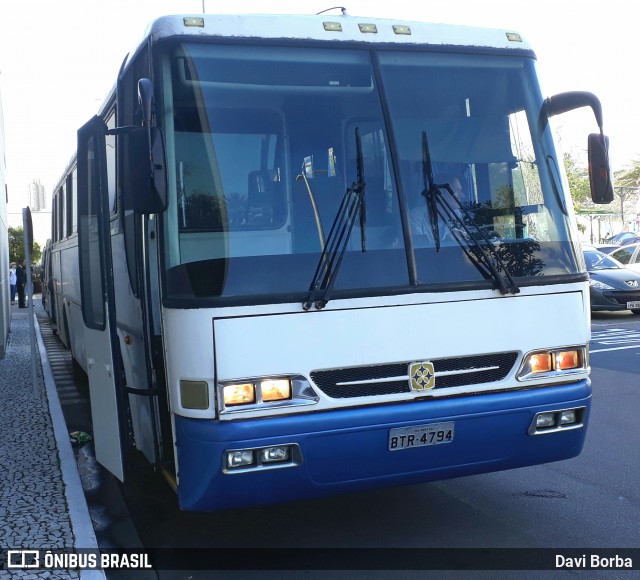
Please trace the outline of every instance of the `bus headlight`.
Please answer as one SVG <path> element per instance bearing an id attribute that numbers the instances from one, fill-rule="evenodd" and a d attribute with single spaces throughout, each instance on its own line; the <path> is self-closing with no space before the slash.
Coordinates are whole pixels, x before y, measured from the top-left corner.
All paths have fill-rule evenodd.
<path id="1" fill-rule="evenodd" d="M 552 362 L 552 355 L 549 353 L 538 353 L 536 354 L 532 354 L 527 358 L 527 363 L 532 373 L 538 373 L 551 371 L 553 369 Z"/>
<path id="2" fill-rule="evenodd" d="M 227 467 L 231 469 L 236 468 L 246 467 L 254 464 L 254 455 L 252 450 L 239 450 L 233 451 L 227 453 L 226 457 L 227 461 Z"/>
<path id="3" fill-rule="evenodd" d="M 539 413 L 536 417 L 535 425 L 536 429 L 541 429 L 553 427 L 555 424 L 555 415 L 552 411 L 547 413 Z"/>
<path id="4" fill-rule="evenodd" d="M 278 408 L 318 404 L 319 398 L 307 379 L 299 374 L 291 376 L 269 377 L 259 377 L 219 382 L 216 387 L 218 412 L 222 415 Z"/>
<path id="5" fill-rule="evenodd" d="M 289 447 L 285 445 L 286 446 L 278 446 L 265 448 L 261 449 L 261 461 L 263 464 L 270 463 L 278 463 L 283 462 L 288 460 L 290 455 Z"/>
<path id="6" fill-rule="evenodd" d="M 517 380 L 530 380 L 545 377 L 558 377 L 567 374 L 582 372 L 588 370 L 587 357 L 587 351 L 585 346 L 581 346 L 543 351 L 536 351 L 527 353 L 523 359 L 521 367 L 516 376 Z"/>
<path id="7" fill-rule="evenodd" d="M 566 370 L 575 369 L 581 367 L 581 358 L 579 350 L 570 350 L 556 353 L 555 357 L 556 365 L 557 370 Z"/>
<path id="8" fill-rule="evenodd" d="M 284 443 L 266 447 L 262 447 L 224 450 L 223 455 L 222 472 L 225 474 L 237 474 L 299 466 L 303 463 L 302 453 L 299 444 L 295 443 Z"/>
<path id="9" fill-rule="evenodd" d="M 577 413 L 576 409 L 569 409 L 561 412 L 559 420 L 559 425 L 568 425 L 573 424 L 577 422 Z"/>
<path id="10" fill-rule="evenodd" d="M 536 435 L 551 434 L 569 430 L 580 429 L 584 427 L 584 422 L 586 418 L 586 407 L 579 407 L 575 408 L 563 409 L 539 412 L 534 415 L 528 430 L 528 435 Z"/>
<path id="11" fill-rule="evenodd" d="M 254 403 L 256 399 L 255 392 L 255 388 L 253 383 L 239 383 L 237 384 L 228 384 L 223 387 L 223 397 L 225 406 L 248 404 Z"/>
<path id="12" fill-rule="evenodd" d="M 291 397 L 291 381 L 288 379 L 266 379 L 253 382 L 237 383 L 227 384 L 223 386 L 223 398 L 225 406 L 241 405 L 254 403 L 286 400 Z"/>
<path id="13" fill-rule="evenodd" d="M 285 400 L 291 398 L 291 381 L 287 379 L 274 379 L 270 380 L 265 380 L 260 382 L 260 390 L 263 401 L 272 401 Z"/>

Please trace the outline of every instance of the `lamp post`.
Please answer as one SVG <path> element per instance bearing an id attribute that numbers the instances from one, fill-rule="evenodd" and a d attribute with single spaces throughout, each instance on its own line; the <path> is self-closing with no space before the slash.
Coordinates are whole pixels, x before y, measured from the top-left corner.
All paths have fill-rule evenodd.
<path id="1" fill-rule="evenodd" d="M 30 328 L 31 348 L 32 393 L 35 398 L 38 392 L 38 385 L 36 365 L 36 337 L 34 320 L 33 299 L 33 283 L 31 262 L 33 250 L 33 229 L 31 212 L 29 206 L 23 209 L 24 248 L 24 260 L 26 271 L 27 282 L 25 287 L 25 291 L 28 309 L 28 315 Z"/>

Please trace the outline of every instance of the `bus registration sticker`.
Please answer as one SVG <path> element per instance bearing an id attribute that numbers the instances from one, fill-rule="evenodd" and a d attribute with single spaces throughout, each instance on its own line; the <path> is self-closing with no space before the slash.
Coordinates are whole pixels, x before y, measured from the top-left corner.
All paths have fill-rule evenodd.
<path id="1" fill-rule="evenodd" d="M 452 442 L 454 438 L 455 426 L 455 422 L 446 422 L 391 429 L 389 435 L 389 451 L 448 443 Z"/>

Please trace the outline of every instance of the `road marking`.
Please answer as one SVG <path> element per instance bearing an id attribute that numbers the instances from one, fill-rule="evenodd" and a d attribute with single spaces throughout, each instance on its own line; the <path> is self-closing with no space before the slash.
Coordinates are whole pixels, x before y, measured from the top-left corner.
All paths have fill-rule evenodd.
<path id="1" fill-rule="evenodd" d="M 613 328 L 605 330 L 592 332 L 591 342 L 601 345 L 623 345 L 627 344 L 629 346 L 620 346 L 608 348 L 594 349 L 590 349 L 590 353 L 606 352 L 620 350 L 634 349 L 640 347 L 640 331 L 620 328 Z"/>
<path id="2" fill-rule="evenodd" d="M 617 347 L 616 347 L 601 349 L 592 350 L 590 349 L 589 353 L 592 354 L 602 352 L 604 352 L 622 350 L 626 350 L 638 348 L 639 345 L 633 345 L 635 346 Z"/>
<path id="3" fill-rule="evenodd" d="M 594 335 L 618 333 L 633 333 L 640 334 L 640 330 L 621 328 L 607 328 L 609 329 L 592 332 Z"/>

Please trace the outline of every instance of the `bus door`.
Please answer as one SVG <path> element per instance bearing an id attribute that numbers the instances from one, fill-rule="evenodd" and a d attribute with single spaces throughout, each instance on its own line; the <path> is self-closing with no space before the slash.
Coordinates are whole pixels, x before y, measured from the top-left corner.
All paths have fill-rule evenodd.
<path id="1" fill-rule="evenodd" d="M 106 127 L 102 118 L 97 116 L 78 130 L 78 224 L 79 264 L 82 311 L 85 328 L 86 353 L 96 460 L 122 481 L 124 481 L 124 449 L 123 444 L 127 441 L 125 399 L 115 322 L 115 300 L 111 249 L 105 141 Z"/>

